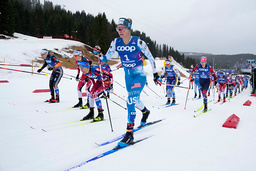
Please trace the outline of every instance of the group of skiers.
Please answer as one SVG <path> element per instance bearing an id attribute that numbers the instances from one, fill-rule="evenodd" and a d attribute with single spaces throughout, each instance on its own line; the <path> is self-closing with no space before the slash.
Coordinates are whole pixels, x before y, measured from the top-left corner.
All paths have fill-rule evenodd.
<path id="1" fill-rule="evenodd" d="M 173 64 L 173 59 L 170 55 L 165 62 L 165 65 L 160 76 L 158 75 L 154 59 L 146 43 L 138 37 L 132 36 L 131 34 L 132 20 L 128 18 L 119 18 L 119 19 L 116 29 L 120 37 L 114 39 L 111 43 L 107 53 L 103 55 L 99 46 L 94 46 L 93 53 L 98 59 L 98 65 L 94 64 L 88 57 L 84 57 L 81 50 L 77 50 L 73 52 L 73 56 L 76 60 L 78 71 L 76 78 L 78 82 L 77 90 L 78 96 L 78 103 L 72 107 L 89 108 L 89 113 L 81 119 L 81 121 L 91 119 L 95 122 L 104 120 L 103 110 L 101 101 L 99 97 L 107 91 L 107 95 L 103 95 L 107 98 L 113 89 L 113 75 L 110 68 L 107 64 L 116 51 L 118 52 L 125 73 L 124 78 L 128 95 L 127 100 L 127 109 L 128 113 L 126 129 L 126 133 L 123 139 L 118 144 L 116 148 L 122 148 L 132 143 L 134 139 L 133 133 L 136 114 L 135 106 L 143 113 L 139 127 L 143 127 L 146 124 L 150 111 L 140 99 L 140 95 L 147 81 L 143 66 L 143 56 L 147 57 L 151 65 L 153 73 L 153 80 L 156 85 L 160 85 L 165 84 L 167 93 L 167 105 L 176 103 L 174 88 L 180 85 L 180 74 Z M 219 100 L 222 93 L 225 102 L 225 90 L 227 86 L 232 88 L 233 81 L 229 77 L 220 72 L 216 74 L 211 66 L 207 62 L 207 57 L 201 57 L 200 64 L 197 65 L 192 69 L 190 78 L 194 75 L 195 98 L 197 95 L 196 89 L 198 89 L 199 98 L 203 95 L 204 111 L 207 111 L 207 92 L 209 88 L 211 80 L 217 85 L 219 94 Z M 63 74 L 60 60 L 59 62 L 54 55 L 50 55 L 47 50 L 42 50 L 41 55 L 45 62 L 42 68 L 37 70 L 40 72 L 48 65 L 48 69 L 52 71 L 50 82 L 51 98 L 46 102 L 55 103 L 60 102 L 58 84 Z M 84 86 L 87 94 L 87 102 L 83 107 L 82 95 L 81 91 Z M 94 118 L 94 111 L 95 103 L 98 110 L 98 116 Z M 82 72 L 81 78 L 80 76 L 80 72 Z"/>
<path id="2" fill-rule="evenodd" d="M 192 70 L 190 79 L 194 81 L 189 83 L 194 83 L 194 90 L 195 94 L 194 98 L 198 97 L 197 96 L 197 92 L 200 96 L 197 98 L 201 98 L 201 91 L 204 98 L 205 110 L 206 112 L 207 108 L 207 99 L 206 92 L 208 89 L 208 97 L 210 94 L 210 90 L 215 88 L 213 87 L 216 86 L 216 89 L 218 93 L 218 102 L 220 102 L 222 97 L 223 102 L 226 102 L 226 97 L 232 98 L 233 94 L 235 96 L 242 91 L 247 88 L 249 80 L 249 77 L 246 75 L 236 76 L 231 73 L 226 72 L 226 73 L 223 71 L 219 71 L 215 73 L 212 68 L 207 64 L 204 68 L 203 66 L 205 62 L 206 64 L 207 58 L 205 57 L 201 57 L 201 62 L 194 68 Z M 208 71 L 212 72 L 211 73 L 210 75 Z M 206 78 L 208 79 L 206 80 L 202 80 Z M 201 73 L 200 70 L 200 66 L 201 68 Z"/>

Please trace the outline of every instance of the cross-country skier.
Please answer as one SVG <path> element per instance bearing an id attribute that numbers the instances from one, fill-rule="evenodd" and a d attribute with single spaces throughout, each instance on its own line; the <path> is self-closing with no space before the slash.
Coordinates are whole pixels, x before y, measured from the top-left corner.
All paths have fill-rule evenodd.
<path id="1" fill-rule="evenodd" d="M 144 126 L 150 113 L 143 103 L 140 98 L 141 91 L 142 91 L 146 83 L 146 75 L 143 68 L 142 62 L 143 58 L 143 54 L 149 59 L 153 70 L 154 81 L 157 85 L 157 79 L 160 77 L 157 73 L 155 62 L 153 57 L 147 46 L 147 44 L 138 37 L 131 36 L 131 32 L 132 20 L 128 18 L 120 18 L 116 29 L 120 37 L 113 40 L 106 54 L 100 59 L 104 62 L 107 62 L 113 55 L 117 51 L 119 55 L 124 69 L 125 75 L 126 88 L 128 93 L 127 105 L 128 113 L 128 118 L 127 129 L 126 134 L 123 139 L 119 142 L 117 147 L 122 147 L 127 145 L 133 142 L 134 136 L 133 138 L 133 133 L 134 125 L 136 114 L 135 106 L 140 109 L 143 114 L 140 126 Z"/>
<path id="2" fill-rule="evenodd" d="M 218 95 L 218 102 L 220 102 L 221 98 L 221 93 L 223 97 L 223 102 L 226 102 L 226 97 L 225 92 L 228 81 L 228 80 L 223 72 L 218 72 L 217 80 L 217 84 L 216 87 L 217 85 Z"/>
<path id="3" fill-rule="evenodd" d="M 256 67 L 252 67 L 251 77 L 252 89 L 252 90 L 251 94 L 255 94 L 256 82 Z"/>
<path id="4" fill-rule="evenodd" d="M 194 87 L 193 86 L 195 78 L 194 78 L 192 74 L 190 82 L 189 89 L 193 89 Z"/>
<path id="5" fill-rule="evenodd" d="M 44 63 L 42 67 L 36 71 L 40 73 L 46 66 L 48 66 L 48 70 L 52 71 L 50 79 L 49 84 L 50 89 L 51 97 L 50 99 L 45 101 L 45 102 L 54 103 L 58 103 L 60 102 L 59 91 L 58 85 L 63 75 L 63 70 L 61 66 L 62 64 L 54 55 L 50 55 L 48 51 L 44 49 L 42 49 L 40 54 L 43 59 L 44 59 Z M 56 98 L 55 96 L 56 94 Z"/>
<path id="6" fill-rule="evenodd" d="M 89 95 L 89 100 L 90 112 L 85 117 L 81 119 L 81 121 L 84 120 L 93 119 L 94 122 L 104 120 L 103 110 L 102 108 L 102 104 L 98 96 L 104 91 L 109 88 L 112 87 L 112 74 L 109 72 L 102 69 L 101 68 L 100 66 L 96 65 L 91 65 L 92 62 L 87 60 L 86 61 L 82 60 L 83 61 L 78 62 L 80 68 L 83 73 L 91 79 L 88 81 L 92 81 L 93 83 Z M 94 116 L 94 102 L 95 100 L 97 107 L 98 111 L 98 115 L 95 119 Z"/>
<path id="7" fill-rule="evenodd" d="M 235 85 L 234 90 L 235 88 L 234 92 L 234 96 L 236 96 L 238 92 L 239 94 L 240 92 L 240 88 L 241 82 L 239 81 L 241 81 L 239 76 L 237 76 L 239 75 L 235 76 L 234 81 L 235 79 Z"/>
<path id="8" fill-rule="evenodd" d="M 198 91 L 198 96 L 199 94 L 198 98 L 200 99 L 201 97 L 201 90 L 199 82 L 199 74 L 198 69 L 193 72 L 195 78 L 194 79 L 194 90 L 195 94 L 194 98 L 196 98 L 197 96 L 197 89 Z"/>
<path id="9" fill-rule="evenodd" d="M 210 79 L 211 75 L 215 78 L 214 79 L 216 78 L 215 73 L 212 67 L 208 64 L 207 63 L 207 59 L 204 55 L 200 60 L 200 64 L 198 64 L 194 67 L 191 74 L 193 73 L 193 71 L 198 70 L 199 74 L 199 85 L 200 83 L 201 90 L 203 97 L 204 110 L 206 113 L 207 109 L 207 92 L 209 88 L 210 83 Z"/>
<path id="10" fill-rule="evenodd" d="M 161 75 L 159 79 L 160 83 L 164 77 L 165 78 L 166 78 L 167 97 L 167 101 L 166 105 L 170 104 L 170 98 L 172 95 L 172 104 L 175 104 L 175 94 L 174 89 L 177 82 L 178 87 L 180 84 L 180 74 L 179 72 L 174 66 L 170 60 L 166 60 L 165 63 L 165 67 L 164 67 Z"/>
<path id="11" fill-rule="evenodd" d="M 229 94 L 229 98 L 232 98 L 233 94 L 233 91 L 236 84 L 234 79 L 232 78 L 232 74 L 229 74 L 227 78 L 228 80 L 228 85 L 226 91 L 226 99 L 228 96 L 228 92 Z"/>
<path id="12" fill-rule="evenodd" d="M 83 60 L 86 60 L 87 57 L 82 56 L 82 51 L 78 50 L 77 50 L 73 52 L 73 57 L 75 58 L 77 66 L 78 74 L 77 72 L 76 80 L 80 82 L 78 82 L 77 90 L 78 98 L 79 102 L 75 105 L 74 104 L 73 108 L 76 108 L 80 107 L 84 109 L 87 109 L 89 106 L 89 101 L 87 96 L 87 103 L 84 107 L 83 105 L 82 96 L 82 89 L 84 85 L 88 82 L 89 78 L 84 74 L 83 73 L 81 77 L 79 80 L 80 70 L 78 63 L 79 62 Z"/>
<path id="13" fill-rule="evenodd" d="M 100 46 L 96 45 L 94 48 L 93 53 L 95 56 L 99 58 L 102 57 L 103 54 L 102 54 Z M 101 64 L 100 64 L 102 69 L 107 71 L 110 72 L 112 71 L 109 65 L 107 65 L 109 64 L 105 62 L 101 62 Z M 101 96 L 105 98 L 105 96 L 107 96 L 108 99 L 110 97 L 109 92 L 110 94 L 110 89 L 108 89 L 106 90 L 107 94 L 108 95 L 105 95 L 105 93 Z M 113 87 L 111 87 L 112 92 L 113 91 Z"/>
<path id="14" fill-rule="evenodd" d="M 242 87 L 242 91 L 247 88 L 249 79 L 248 75 L 244 75 L 243 78 L 243 83 L 244 83 Z"/>

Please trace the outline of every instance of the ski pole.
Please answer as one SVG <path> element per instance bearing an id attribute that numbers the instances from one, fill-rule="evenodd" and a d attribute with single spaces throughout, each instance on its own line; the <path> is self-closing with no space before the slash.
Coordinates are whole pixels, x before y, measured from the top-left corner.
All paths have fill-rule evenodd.
<path id="1" fill-rule="evenodd" d="M 107 98 L 106 97 L 106 101 L 108 112 L 110 123 L 112 133 L 113 131 L 113 129 L 112 122 L 109 109 L 108 102 Z M 101 63 L 100 59 L 98 57 L 99 68 L 100 66 L 100 72 L 102 80 L 103 87 L 105 87 L 104 84 L 102 72 Z"/>
<path id="2" fill-rule="evenodd" d="M 34 66 L 30 64 L 0 64 L 0 65 L 7 66 L 14 66 L 27 67 L 38 67 L 36 65 Z"/>
<path id="3" fill-rule="evenodd" d="M 185 78 L 184 80 L 179 83 L 183 84 L 184 81 L 188 79 L 189 78 Z"/>
<path id="4" fill-rule="evenodd" d="M 162 99 L 163 98 L 159 95 L 147 85 L 146 85 L 152 92 Z"/>
<path id="5" fill-rule="evenodd" d="M 115 101 L 109 98 L 108 99 L 117 105 L 126 110 L 128 109 L 124 107 Z"/>
<path id="6" fill-rule="evenodd" d="M 113 72 L 117 70 L 119 70 L 119 68 L 117 68 L 111 71 Z"/>
<path id="7" fill-rule="evenodd" d="M 183 88 L 187 89 L 188 87 L 181 86 L 177 86 L 175 87 L 178 88 Z M 175 86 L 175 85 L 165 83 L 161 83 L 164 85 L 173 86 Z"/>
<path id="8" fill-rule="evenodd" d="M 112 94 L 113 94 L 121 99 L 126 102 L 128 102 L 120 96 L 113 92 Z"/>
<path id="9" fill-rule="evenodd" d="M 189 82 L 187 94 L 185 102 L 184 110 L 186 110 L 186 108 L 188 97 L 190 86 L 191 79 L 192 75 L 192 71 L 191 74 L 189 78 Z"/>
<path id="10" fill-rule="evenodd" d="M 66 75 L 72 78 L 77 78 L 75 76 L 64 73 L 57 71 L 55 72 L 62 73 L 64 75 Z"/>
<path id="11" fill-rule="evenodd" d="M 70 78 L 62 76 L 62 78 L 68 79 L 72 80 L 72 78 Z M 40 72 L 44 73 L 48 75 L 50 73 L 47 73 L 43 71 Z M 61 72 L 56 71 L 56 72 L 61 73 Z M 33 74 L 37 74 L 39 73 L 35 73 Z"/>
<path id="12" fill-rule="evenodd" d="M 143 89 L 142 92 L 146 94 L 148 96 L 149 96 Z"/>
<path id="13" fill-rule="evenodd" d="M 114 82 L 121 86 L 122 88 L 126 88 L 125 87 L 121 85 L 121 84 L 114 80 Z"/>
<path id="14" fill-rule="evenodd" d="M 0 67 L 0 69 L 3 69 L 13 71 L 27 73 L 31 74 L 33 73 L 31 71 L 26 71 L 22 70 L 12 69 L 8 68 Z M 32 74 L 42 75 L 47 76 L 48 74 L 49 73 L 43 74 L 38 73 L 34 73 Z"/>

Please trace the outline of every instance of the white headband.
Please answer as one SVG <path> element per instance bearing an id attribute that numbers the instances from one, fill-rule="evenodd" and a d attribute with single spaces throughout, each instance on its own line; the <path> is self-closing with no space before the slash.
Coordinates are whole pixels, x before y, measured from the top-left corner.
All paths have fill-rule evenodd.
<path id="1" fill-rule="evenodd" d="M 47 54 L 48 56 L 48 51 L 44 50 L 41 50 L 41 56 L 43 54 Z"/>

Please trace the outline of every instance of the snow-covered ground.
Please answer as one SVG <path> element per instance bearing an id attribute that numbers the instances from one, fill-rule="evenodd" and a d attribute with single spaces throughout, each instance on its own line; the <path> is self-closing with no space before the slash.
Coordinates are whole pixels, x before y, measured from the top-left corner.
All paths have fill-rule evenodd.
<path id="1" fill-rule="evenodd" d="M 217 98 L 216 92 L 211 92 L 210 100 L 215 100 L 208 105 L 212 110 L 197 118 L 193 118 L 194 110 L 202 106 L 202 100 L 192 100 L 194 93 L 190 90 L 186 110 L 184 110 L 187 89 L 181 88 L 175 88 L 177 105 L 167 108 L 161 107 L 166 101 L 164 87 L 156 86 L 153 82 L 151 65 L 144 66 L 148 77 L 149 87 L 161 96 L 161 99 L 147 87 L 143 88 L 146 93 L 141 93 L 141 99 L 151 112 L 148 122 L 166 117 L 164 121 L 135 133 L 135 139 L 153 135 L 147 140 L 100 159 L 84 165 L 76 170 L 89 170 L 98 171 L 107 170 L 111 171 L 128 170 L 180 170 L 184 171 L 193 170 L 200 171 L 211 170 L 218 171 L 223 170 L 252 171 L 256 170 L 256 114 L 256 97 L 250 97 L 250 87 L 225 104 L 214 104 Z M 51 98 L 49 93 L 31 93 L 36 89 L 48 89 L 49 76 L 33 75 L 25 73 L 4 70 L 0 69 L 0 80 L 8 80 L 10 83 L 0 83 L 0 138 L 0 171 L 33 171 L 37 170 L 48 171 L 65 170 L 84 162 L 97 155 L 116 146 L 117 142 L 99 148 L 95 143 L 114 138 L 126 132 L 127 113 L 124 109 L 108 100 L 114 132 L 111 132 L 109 120 L 92 124 L 80 125 L 87 122 L 70 122 L 79 120 L 88 113 L 88 109 L 80 110 L 69 110 L 77 101 L 77 81 L 63 78 L 59 85 L 61 102 L 57 104 L 44 103 L 44 100 Z M 59 49 L 79 43 L 68 40 L 44 40 L 20 35 L 21 39 L 0 40 L 0 61 L 5 59 L 6 63 L 25 63 L 30 64 L 32 60 L 39 56 L 40 48 Z M 222 128 L 222 125 L 231 114 L 236 114 L 240 119 L 237 129 Z M 115 81 L 124 85 L 124 70 L 120 69 L 113 72 Z M 126 90 L 118 84 L 114 84 L 114 92 L 123 98 L 127 97 Z M 124 106 L 125 102 L 116 96 L 111 94 L 111 99 Z M 76 76 L 77 71 L 65 69 L 63 73 Z M 105 118 L 108 119 L 108 115 L 105 100 L 102 100 L 104 109 Z M 136 125 L 138 126 L 141 118 L 141 112 L 137 111 Z M 156 60 L 159 72 L 163 65 L 163 61 Z M 30 67 L 8 67 L 23 70 L 31 71 Z M 243 106 L 243 103 L 248 100 L 252 101 L 252 106 Z M 187 79 L 182 86 L 188 86 Z"/>

